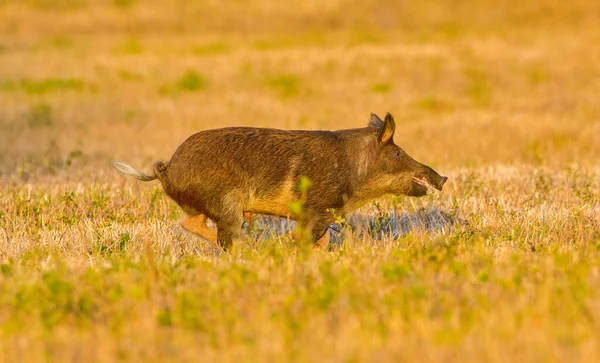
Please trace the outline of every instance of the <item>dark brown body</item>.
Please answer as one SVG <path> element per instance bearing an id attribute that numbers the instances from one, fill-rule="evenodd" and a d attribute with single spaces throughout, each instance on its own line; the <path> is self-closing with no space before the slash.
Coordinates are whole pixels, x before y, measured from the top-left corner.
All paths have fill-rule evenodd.
<path id="1" fill-rule="evenodd" d="M 417 196 L 426 194 L 425 180 L 440 189 L 446 180 L 430 168 L 415 161 L 394 144 L 392 138 L 395 127 L 393 119 L 389 113 L 384 122 L 374 115 L 367 128 L 334 131 L 289 131 L 273 129 L 238 127 L 209 130 L 192 135 L 176 151 L 168 163 L 156 162 L 153 175 L 145 175 L 125 164 L 113 163 L 119 171 L 142 180 L 159 179 L 167 195 L 179 204 L 190 217 L 183 222 L 183 227 L 227 249 L 239 235 L 243 217 L 255 213 L 305 219 L 315 242 L 325 234 L 335 215 L 342 215 L 377 197 L 387 194 L 403 194 Z M 289 205 L 299 199 L 298 182 L 303 175 L 312 182 L 305 195 L 302 216 L 291 215 Z M 217 233 L 205 225 L 206 218 L 210 218 L 217 226 Z"/>

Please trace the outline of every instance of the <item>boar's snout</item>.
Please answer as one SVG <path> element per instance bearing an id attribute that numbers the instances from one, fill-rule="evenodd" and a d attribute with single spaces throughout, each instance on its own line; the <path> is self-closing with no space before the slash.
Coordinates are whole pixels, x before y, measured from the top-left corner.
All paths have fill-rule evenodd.
<path id="1" fill-rule="evenodd" d="M 448 177 L 440 175 L 432 169 L 425 166 L 425 170 L 423 172 L 416 175 L 412 178 L 413 182 L 417 184 L 419 191 L 424 192 L 419 194 L 425 194 L 428 185 L 440 191 L 442 190 L 443 186 L 448 179 Z"/>
<path id="2" fill-rule="evenodd" d="M 443 186 L 447 180 L 449 178 L 445 176 L 440 176 L 438 173 L 431 169 L 429 169 L 430 172 L 426 174 L 424 179 L 432 186 L 436 189 L 440 191 L 442 191 Z"/>

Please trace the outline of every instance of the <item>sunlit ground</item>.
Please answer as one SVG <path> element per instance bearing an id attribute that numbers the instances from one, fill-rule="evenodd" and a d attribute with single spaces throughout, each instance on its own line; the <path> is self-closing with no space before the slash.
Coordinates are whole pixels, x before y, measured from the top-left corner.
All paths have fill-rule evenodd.
<path id="1" fill-rule="evenodd" d="M 25 0 L 0 2 L 0 361 L 416 361 L 598 361 L 600 357 L 600 251 L 600 5 L 585 1 L 475 2 L 291 1 L 276 3 L 260 0 L 233 2 L 152 1 Z M 397 118 L 395 141 L 416 159 L 451 177 L 442 192 L 422 198 L 387 197 L 339 220 L 332 228 L 331 251 L 313 252 L 290 241 L 288 221 L 266 218 L 245 229 L 245 243 L 218 257 L 209 243 L 183 232 L 178 225 L 185 214 L 165 196 L 158 183 L 143 183 L 122 177 L 109 166 L 111 160 L 124 160 L 148 171 L 155 160 L 168 160 L 176 147 L 192 133 L 209 128 L 239 125 L 299 129 L 339 129 L 366 126 L 371 111 L 382 115 L 389 111 Z"/>

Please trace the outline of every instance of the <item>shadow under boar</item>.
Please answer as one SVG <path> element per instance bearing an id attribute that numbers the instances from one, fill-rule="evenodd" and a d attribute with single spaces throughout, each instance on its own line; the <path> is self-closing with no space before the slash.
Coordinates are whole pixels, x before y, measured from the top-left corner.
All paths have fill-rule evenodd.
<path id="1" fill-rule="evenodd" d="M 234 127 L 203 131 L 193 135 L 180 145 L 169 162 L 155 162 L 152 174 L 146 174 L 127 164 L 118 161 L 111 164 L 121 173 L 145 181 L 159 179 L 166 194 L 181 206 L 188 216 L 182 223 L 184 229 L 214 243 L 217 248 L 226 250 L 240 236 L 243 219 L 251 219 L 253 213 L 272 215 L 305 221 L 316 247 L 325 247 L 329 242 L 328 226 L 334 221 L 334 215 L 343 215 L 378 197 L 388 194 L 401 194 L 418 197 L 426 194 L 430 185 L 441 191 L 447 178 L 415 160 L 393 142 L 395 127 L 394 117 L 388 113 L 383 121 L 373 113 L 367 127 L 334 131 L 292 131 L 266 128 Z M 290 212 L 290 204 L 302 198 L 297 184 L 301 177 L 309 178 L 312 186 L 303 194 L 302 216 Z M 210 218 L 216 226 L 216 231 L 205 224 Z"/>

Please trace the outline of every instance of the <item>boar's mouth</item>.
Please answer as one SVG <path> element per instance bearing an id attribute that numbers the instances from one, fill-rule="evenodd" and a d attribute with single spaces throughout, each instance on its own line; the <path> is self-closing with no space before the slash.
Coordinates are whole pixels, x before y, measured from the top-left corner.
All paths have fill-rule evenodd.
<path id="1" fill-rule="evenodd" d="M 413 182 L 421 186 L 427 190 L 433 189 L 434 188 L 440 191 L 442 190 L 443 185 L 447 178 L 443 177 L 442 181 L 437 185 L 433 184 L 429 179 L 428 177 L 423 175 L 424 176 L 414 176 L 412 179 Z"/>

